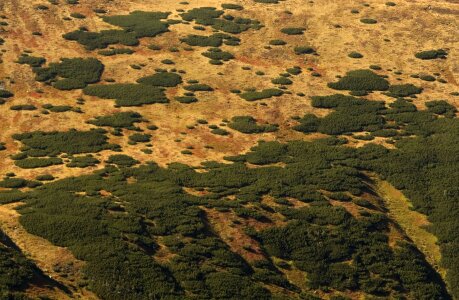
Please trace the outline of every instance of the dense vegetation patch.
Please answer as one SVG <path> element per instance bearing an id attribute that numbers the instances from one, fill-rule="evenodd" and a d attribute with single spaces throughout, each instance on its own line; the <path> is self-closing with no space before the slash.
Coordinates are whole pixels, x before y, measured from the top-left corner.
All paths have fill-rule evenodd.
<path id="1" fill-rule="evenodd" d="M 27 148 L 23 148 L 22 153 L 34 157 L 55 156 L 62 153 L 72 154 L 89 153 L 97 152 L 108 149 L 116 149 L 120 146 L 110 144 L 107 142 L 106 131 L 102 129 L 96 129 L 98 130 L 82 131 L 72 130 L 64 132 L 60 132 L 56 131 L 50 132 L 37 131 L 13 135 L 14 139 L 19 141 Z"/>
<path id="2" fill-rule="evenodd" d="M 231 119 L 231 121 L 228 125 L 230 128 L 238 131 L 243 133 L 250 134 L 256 133 L 271 132 L 276 131 L 278 130 L 278 126 L 269 124 L 263 125 L 259 125 L 253 117 L 249 116 L 236 116 Z"/>
<path id="3" fill-rule="evenodd" d="M 83 92 L 87 95 L 96 96 L 105 99 L 114 99 L 117 106 L 141 106 L 145 104 L 162 103 L 167 103 L 168 101 L 162 88 L 145 84 L 111 84 L 109 85 L 92 85 L 83 89 Z"/>
<path id="4" fill-rule="evenodd" d="M 285 27 L 287 28 L 282 28 L 280 31 L 285 34 L 290 35 L 302 35 L 306 29 L 301 27 Z"/>
<path id="5" fill-rule="evenodd" d="M 134 130 L 137 128 L 133 125 L 136 123 L 142 122 L 144 119 L 139 113 L 130 111 L 131 112 L 120 112 L 109 115 L 103 116 L 99 116 L 92 120 L 89 120 L 88 123 L 98 126 L 107 126 L 117 128 L 124 128 Z"/>
<path id="6" fill-rule="evenodd" d="M 443 59 L 447 58 L 448 53 L 444 50 L 443 49 L 439 49 L 437 50 L 428 50 L 419 52 L 415 54 L 415 57 L 419 59 L 425 60 L 438 59 Z"/>
<path id="7" fill-rule="evenodd" d="M 170 87 L 174 87 L 181 83 L 182 83 L 182 78 L 179 74 L 171 72 L 159 72 L 157 73 L 149 76 L 143 77 L 137 80 L 138 83 L 145 84 L 153 86 Z"/>
<path id="8" fill-rule="evenodd" d="M 388 90 L 388 95 L 392 96 L 393 97 L 406 97 L 414 95 L 419 94 L 421 93 L 423 89 L 412 84 L 401 84 L 397 85 L 391 85 Z"/>
<path id="9" fill-rule="evenodd" d="M 33 68 L 33 72 L 35 73 L 37 81 L 53 83 L 54 87 L 61 90 L 68 90 L 84 88 L 88 85 L 86 84 L 95 83 L 99 81 L 104 69 L 104 65 L 98 60 L 94 58 L 63 58 L 60 63 L 51 63 L 46 67 L 37 67 Z"/>
<path id="10" fill-rule="evenodd" d="M 251 91 L 245 92 L 240 94 L 240 97 L 248 101 L 254 101 L 276 97 L 283 95 L 284 91 L 277 89 L 273 88 L 271 89 L 266 89 L 259 91 Z"/>
<path id="11" fill-rule="evenodd" d="M 109 24 L 123 28 L 123 30 L 104 30 L 100 32 L 89 32 L 85 30 L 79 30 L 67 33 L 63 37 L 68 40 L 76 41 L 85 46 L 87 50 L 103 49 L 112 44 L 122 44 L 126 46 L 136 46 L 139 42 L 138 38 L 149 37 L 153 37 L 168 31 L 169 23 L 160 21 L 167 18 L 170 13 L 156 12 L 151 12 L 135 11 L 127 15 L 107 16 L 103 16 L 102 19 Z"/>
<path id="12" fill-rule="evenodd" d="M 242 32 L 246 31 L 251 28 L 254 29 L 258 29 L 262 26 L 259 21 L 246 18 L 236 17 L 230 17 L 222 18 L 224 11 L 222 10 L 218 10 L 213 7 L 201 7 L 199 8 L 194 8 L 186 12 L 181 14 L 182 19 L 189 22 L 194 21 L 198 24 L 206 26 L 211 26 L 213 29 L 221 31 L 232 34 L 238 34 Z"/>
<path id="13" fill-rule="evenodd" d="M 384 91 L 388 89 L 389 85 L 388 81 L 377 74 L 370 70 L 355 70 L 347 72 L 345 76 L 339 79 L 338 82 L 330 83 L 328 85 L 330 88 L 338 90 L 365 91 Z"/>

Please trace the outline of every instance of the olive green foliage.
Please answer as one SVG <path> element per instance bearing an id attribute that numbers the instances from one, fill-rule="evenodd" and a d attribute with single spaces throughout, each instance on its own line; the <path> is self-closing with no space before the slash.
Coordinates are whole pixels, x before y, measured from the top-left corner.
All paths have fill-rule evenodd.
<path id="1" fill-rule="evenodd" d="M 314 49 L 314 48 L 307 46 L 296 46 L 294 49 L 295 54 L 299 55 L 306 54 L 313 54 L 317 52 Z"/>
<path id="2" fill-rule="evenodd" d="M 254 101 L 276 97 L 283 95 L 284 91 L 277 89 L 273 88 L 271 89 L 266 89 L 259 91 L 251 91 L 245 92 L 240 94 L 240 97 L 248 101 Z"/>
<path id="3" fill-rule="evenodd" d="M 415 57 L 419 59 L 425 60 L 438 59 L 443 59 L 447 58 L 448 53 L 444 50 L 443 49 L 439 49 L 437 50 L 428 50 L 419 52 L 415 54 Z"/>
<path id="4" fill-rule="evenodd" d="M 280 31 L 285 34 L 290 35 L 302 35 L 306 29 L 301 27 L 285 27 L 287 28 L 282 28 Z"/>
<path id="5" fill-rule="evenodd" d="M 365 70 L 355 70 L 347 72 L 345 76 L 339 79 L 338 82 L 330 83 L 328 85 L 330 88 L 338 90 L 364 91 L 384 91 L 388 89 L 389 85 L 388 81 L 370 70 Z"/>
<path id="6" fill-rule="evenodd" d="M 318 108 L 333 109 L 334 111 L 321 119 L 311 114 L 307 114 L 299 120 L 300 124 L 294 127 L 294 129 L 305 133 L 314 132 L 318 132 L 335 135 L 353 132 L 369 131 L 378 136 L 388 137 L 398 135 L 402 136 L 415 135 L 429 135 L 431 131 L 428 126 L 437 121 L 437 117 L 433 114 L 425 111 L 417 111 L 417 108 L 412 103 L 400 98 L 386 107 L 385 103 L 381 101 L 371 101 L 361 98 L 337 94 L 329 96 L 316 96 L 312 97 L 312 106 Z M 445 102 L 440 102 L 438 112 L 446 114 L 451 117 L 454 117 L 454 113 L 447 109 L 452 106 Z M 396 122 L 390 128 L 388 127 L 391 122 Z M 436 102 L 428 105 L 434 106 Z"/>
<path id="7" fill-rule="evenodd" d="M 363 18 L 359 21 L 361 21 L 361 23 L 368 24 L 374 24 L 378 23 L 377 20 L 369 18 Z"/>
<path id="8" fill-rule="evenodd" d="M 175 100 L 181 103 L 187 104 L 196 102 L 199 100 L 194 96 L 178 96 L 174 97 Z"/>
<path id="9" fill-rule="evenodd" d="M 269 44 L 275 46 L 280 46 L 285 45 L 288 43 L 283 40 L 279 39 L 273 39 L 275 40 L 271 40 L 270 39 Z"/>
<path id="10" fill-rule="evenodd" d="M 119 156 L 110 158 L 109 162 L 124 166 L 120 170 L 110 167 L 89 175 L 55 181 L 25 194 L 26 205 L 20 209 L 22 223 L 29 232 L 43 237 L 57 245 L 67 247 L 80 259 L 86 261 L 85 273 L 91 283 L 90 288 L 103 299 L 138 299 L 148 295 L 158 298 L 183 298 L 185 294 L 200 298 L 270 299 L 270 292 L 262 284 L 274 285 L 296 295 L 300 292 L 269 260 L 250 264 L 230 249 L 210 228 L 203 207 L 233 211 L 241 219 L 255 219 L 271 225 L 250 234 L 268 255 L 290 261 L 296 268 L 307 272 L 308 280 L 302 283 L 313 289 L 345 291 L 362 291 L 367 294 L 385 298 L 444 299 L 448 297 L 441 279 L 409 240 L 393 246 L 388 243 L 392 221 L 375 207 L 365 208 L 366 213 L 357 218 L 341 207 L 330 206 L 326 196 L 331 193 L 336 201 L 350 201 L 350 196 L 342 197 L 337 193 L 351 193 L 356 202 L 363 203 L 362 193 L 367 191 L 368 178 L 361 170 L 377 172 L 411 196 L 417 209 L 428 203 L 429 210 L 438 212 L 441 203 L 451 206 L 451 201 L 443 200 L 443 190 L 430 189 L 433 185 L 450 188 L 456 177 L 440 175 L 457 167 L 456 155 L 440 155 L 456 143 L 455 132 L 443 131 L 448 148 L 440 146 L 437 134 L 426 138 L 410 138 L 392 150 L 374 145 L 356 149 L 340 146 L 338 140 L 296 141 L 285 144 L 274 142 L 262 142 L 244 155 L 227 159 L 239 161 L 231 164 L 206 164 L 207 172 L 199 172 L 182 164 L 171 164 L 166 170 L 152 163 L 135 168 L 125 167 L 134 161 L 129 157 Z M 311 203 L 310 207 L 297 208 L 286 205 L 271 208 L 272 212 L 262 209 L 259 204 L 265 195 L 278 199 L 292 198 Z M 158 238 L 172 255 L 170 262 L 159 264 L 154 255 L 158 249 Z M 435 159 L 440 168 L 428 168 L 429 160 L 422 165 L 415 154 L 419 151 L 439 154 L 423 156 L 427 160 Z M 208 194 L 198 197 L 186 193 L 182 187 L 209 190 Z M 457 239 L 453 227 L 450 231 L 442 229 L 440 241 Z M 276 226 L 272 213 L 284 215 L 286 225 Z M 451 127 L 458 119 L 444 119 Z M 447 219 L 444 224 L 455 224 L 457 219 Z M 245 162 L 260 165 L 256 168 L 248 167 Z M 449 262 L 456 260 L 453 255 L 446 255 Z M 227 195 L 233 195 L 235 200 L 227 201 Z M 425 200 L 426 195 L 439 201 Z M 270 165 L 282 162 L 284 167 Z M 101 189 L 111 195 L 100 195 Z"/>
<path id="11" fill-rule="evenodd" d="M 73 109 L 72 106 L 65 105 L 61 105 L 55 106 L 51 104 L 44 104 L 42 107 L 52 112 L 57 112 L 55 113 L 71 111 Z"/>
<path id="12" fill-rule="evenodd" d="M 269 124 L 263 125 L 259 125 L 253 117 L 249 116 L 236 116 L 231 119 L 231 121 L 228 125 L 230 128 L 238 131 L 243 133 L 250 134 L 256 133 L 271 132 L 276 131 L 278 130 L 278 126 Z"/>
<path id="13" fill-rule="evenodd" d="M 121 112 L 115 113 L 111 115 L 99 116 L 92 120 L 90 120 L 86 123 L 92 124 L 98 126 L 105 126 L 117 128 L 124 128 L 134 130 L 137 128 L 133 124 L 141 122 L 144 120 L 140 114 L 136 112 L 128 111 L 130 112 Z"/>
<path id="14" fill-rule="evenodd" d="M 197 83 L 195 84 L 191 84 L 184 87 L 185 90 L 192 91 L 192 92 L 199 91 L 206 91 L 208 92 L 213 91 L 213 88 L 206 84 L 201 84 Z"/>
<path id="15" fill-rule="evenodd" d="M 442 115 L 443 115 L 447 117 L 453 117 L 456 115 L 457 111 L 456 107 L 450 104 L 444 100 L 437 100 L 433 101 L 429 101 L 425 103 L 426 106 L 428 110 L 429 111 L 435 114 Z"/>
<path id="16" fill-rule="evenodd" d="M 84 46 L 88 50 L 103 49 L 113 44 L 121 44 L 125 46 L 135 46 L 139 44 L 139 41 L 136 36 L 135 33 L 122 30 L 116 30 L 113 29 L 109 30 L 105 30 L 98 32 L 90 32 L 83 30 L 78 30 L 67 33 L 62 36 L 66 39 L 72 41 L 76 41 Z"/>
<path id="17" fill-rule="evenodd" d="M 107 141 L 106 131 L 102 129 L 96 129 L 98 130 L 82 131 L 73 130 L 62 132 L 55 131 L 51 132 L 47 132 L 37 131 L 13 135 L 13 139 L 20 141 L 26 148 L 22 150 L 25 155 L 36 157 L 55 156 L 64 153 L 69 154 L 92 153 L 108 149 L 116 149 L 120 146 L 109 144 Z"/>
<path id="18" fill-rule="evenodd" d="M 4 232 L 0 230 L 0 235 L 2 238 L 0 241 L 0 297 L 3 299 L 27 299 L 25 295 L 18 291 L 23 289 L 30 281 L 34 277 L 35 267 L 31 262 L 27 260 L 25 256 L 16 249 L 9 247 L 4 243 L 8 241 Z"/>
<path id="19" fill-rule="evenodd" d="M 232 34 L 238 34 L 242 32 L 246 31 L 251 28 L 253 29 L 257 29 L 261 27 L 260 21 L 245 18 L 237 17 L 233 17 L 221 18 L 225 12 L 222 10 L 218 10 L 213 7 L 201 7 L 199 8 L 194 8 L 186 12 L 181 14 L 182 19 L 189 22 L 194 21 L 199 25 L 210 26 L 214 29 L 217 30 Z"/>
<path id="20" fill-rule="evenodd" d="M 209 58 L 214 61 L 228 61 L 234 58 L 234 55 L 229 52 L 225 51 L 220 50 L 222 49 L 216 48 L 211 48 L 206 52 L 202 53 L 202 55 Z"/>
<path id="21" fill-rule="evenodd" d="M 32 67 L 41 67 L 45 62 L 46 64 L 46 59 L 42 57 L 39 57 L 31 56 L 27 54 L 23 54 L 18 58 L 17 63 L 22 64 L 26 64 Z"/>
<path id="22" fill-rule="evenodd" d="M 116 155 L 111 155 L 106 162 L 107 163 L 111 164 L 115 164 L 119 166 L 122 166 L 129 167 L 139 163 L 139 162 L 130 156 L 122 154 L 118 154 Z"/>
<path id="23" fill-rule="evenodd" d="M 37 81 L 50 82 L 54 82 L 53 86 L 58 89 L 64 90 L 68 90 L 84 88 L 90 83 L 95 83 L 99 81 L 104 69 L 104 65 L 98 60 L 94 58 L 63 58 L 60 63 L 51 63 L 46 67 L 37 67 L 33 68 L 33 72 L 35 73 Z"/>
<path id="24" fill-rule="evenodd" d="M 185 43 L 190 46 L 211 47 L 220 47 L 224 43 L 227 45 L 235 46 L 233 45 L 239 45 L 240 39 L 236 37 L 227 34 L 221 33 L 216 33 L 209 36 L 197 35 L 191 34 L 184 38 L 181 38 L 180 41 Z"/>
<path id="25" fill-rule="evenodd" d="M 63 163 L 61 159 L 56 157 L 44 158 L 30 157 L 32 158 L 27 158 L 14 161 L 15 165 L 21 168 L 26 169 L 30 169 L 48 167 L 54 165 L 58 165 Z"/>
<path id="26" fill-rule="evenodd" d="M 229 3 L 224 3 L 221 5 L 223 9 L 227 9 L 238 10 L 243 10 L 243 6 L 237 4 Z"/>
<path id="27" fill-rule="evenodd" d="M 347 55 L 351 58 L 359 59 L 364 57 L 363 56 L 361 53 L 354 51 L 352 52 L 351 52 Z"/>
<path id="28" fill-rule="evenodd" d="M 182 78 L 179 74 L 171 72 L 159 72 L 155 74 L 150 76 L 143 77 L 137 80 L 138 83 L 154 86 L 169 87 L 174 87 L 182 83 Z"/>
<path id="29" fill-rule="evenodd" d="M 131 49 L 127 48 L 116 48 L 118 49 L 102 50 L 98 51 L 98 54 L 105 56 L 111 56 L 121 54 L 132 54 L 135 52 Z"/>
<path id="30" fill-rule="evenodd" d="M 423 89 L 412 84 L 401 84 L 397 85 L 391 85 L 388 90 L 388 95 L 392 96 L 393 97 L 406 97 L 414 95 L 419 94 L 421 93 Z"/>
<path id="31" fill-rule="evenodd" d="M 283 76 L 279 76 L 279 77 L 273 79 L 270 81 L 274 84 L 283 85 L 290 85 L 294 82 L 288 78 Z"/>
<path id="32" fill-rule="evenodd" d="M 0 100 L 6 99 L 4 98 L 9 98 L 14 96 L 14 94 L 9 91 L 2 89 L 0 89 L 0 98 L 3 98 L 1 99 Z"/>
<path id="33" fill-rule="evenodd" d="M 14 105 L 10 107 L 11 110 L 15 110 L 19 111 L 20 110 L 24 110 L 29 111 L 38 109 L 33 105 L 29 104 L 21 104 L 19 105 Z"/>
<path id="34" fill-rule="evenodd" d="M 100 161 L 92 156 L 93 155 L 87 155 L 85 156 L 75 156 L 71 158 L 71 161 L 65 166 L 72 168 L 85 168 L 87 167 L 94 166 L 100 163 Z"/>
<path id="35" fill-rule="evenodd" d="M 79 30 L 67 33 L 63 37 L 68 40 L 76 41 L 85 46 L 87 50 L 103 49 L 112 44 L 121 44 L 127 46 L 136 46 L 139 42 L 138 38 L 149 37 L 153 37 L 168 31 L 169 24 L 166 22 L 162 22 L 163 19 L 167 19 L 169 13 L 157 12 L 151 12 L 135 11 L 127 15 L 105 16 L 101 19 L 109 24 L 123 28 L 123 30 L 106 30 L 99 32 L 90 32 L 83 30 Z"/>
<path id="36" fill-rule="evenodd" d="M 147 134 L 136 133 L 134 134 L 129 136 L 129 140 L 136 143 L 138 142 L 145 143 L 150 141 L 151 139 L 151 135 Z"/>
<path id="37" fill-rule="evenodd" d="M 145 84 L 111 84 L 109 85 L 92 85 L 83 89 L 83 92 L 87 95 L 96 96 L 105 99 L 114 99 L 117 106 L 141 106 L 145 104 L 162 103 L 167 103 L 168 101 L 162 88 Z"/>

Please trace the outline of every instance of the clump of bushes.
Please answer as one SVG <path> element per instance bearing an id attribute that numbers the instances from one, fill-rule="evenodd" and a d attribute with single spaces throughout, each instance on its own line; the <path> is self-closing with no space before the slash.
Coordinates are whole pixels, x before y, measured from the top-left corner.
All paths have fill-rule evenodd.
<path id="1" fill-rule="evenodd" d="M 368 24 L 374 24 L 378 23 L 377 20 L 369 18 L 363 18 L 359 21 L 361 21 L 361 23 Z"/>
<path id="2" fill-rule="evenodd" d="M 167 103 L 168 101 L 162 88 L 145 84 L 111 84 L 109 85 L 94 85 L 88 86 L 82 90 L 87 95 L 94 96 L 105 99 L 114 99 L 117 106 L 141 106 L 145 104 L 162 103 Z"/>
<path id="3" fill-rule="evenodd" d="M 135 52 L 131 49 L 127 48 L 116 48 L 118 49 L 102 50 L 98 51 L 98 54 L 105 56 L 112 56 L 120 54 L 132 54 Z"/>
<path id="4" fill-rule="evenodd" d="M 36 75 L 36 81 L 53 82 L 54 87 L 58 89 L 65 90 L 79 89 L 87 86 L 87 84 L 99 82 L 105 66 L 98 60 L 94 58 L 63 58 L 60 63 L 51 63 L 46 67 L 35 67 L 33 70 Z"/>
<path id="5" fill-rule="evenodd" d="M 174 87 L 182 83 L 182 78 L 179 74 L 171 72 L 159 72 L 157 73 L 149 76 L 143 77 L 137 80 L 138 83 L 145 84 L 153 86 L 170 87 Z"/>
<path id="6" fill-rule="evenodd" d="M 442 49 L 438 49 L 436 50 L 432 50 L 422 51 L 415 54 L 415 57 L 419 59 L 425 60 L 440 59 L 446 59 L 448 54 L 447 51 L 446 51 Z"/>
<path id="7" fill-rule="evenodd" d="M 109 24 L 123 28 L 123 30 L 106 30 L 99 32 L 90 32 L 83 30 L 78 30 L 63 35 L 64 39 L 76 41 L 85 46 L 87 50 L 103 49 L 112 44 L 122 44 L 126 46 L 133 46 L 138 45 L 139 41 L 138 39 L 144 37 L 153 37 L 168 31 L 169 24 L 160 20 L 166 19 L 170 13 L 156 12 L 133 11 L 128 15 L 104 16 L 102 19 Z"/>
<path id="8" fill-rule="evenodd" d="M 136 129 L 134 125 L 136 123 L 143 122 L 143 117 L 139 113 L 130 111 L 131 112 L 120 112 L 109 115 L 103 116 L 99 116 L 92 120 L 90 120 L 86 123 L 92 124 L 98 126 L 107 126 L 115 128 L 124 128 L 132 130 Z"/>
<path id="9" fill-rule="evenodd" d="M 391 85 L 388 90 L 388 95 L 392 96 L 393 97 L 406 97 L 421 93 L 423 89 L 412 84 L 401 84 L 397 85 Z"/>
<path id="10" fill-rule="evenodd" d="M 316 52 L 314 48 L 307 46 L 296 46 L 294 49 L 295 54 L 299 55 L 308 54 L 315 54 Z"/>
<path id="11" fill-rule="evenodd" d="M 273 88 L 271 89 L 266 89 L 259 91 L 249 91 L 239 94 L 242 99 L 249 101 L 254 101 L 271 98 L 274 97 L 278 97 L 284 94 L 283 90 Z"/>
<path id="12" fill-rule="evenodd" d="M 353 51 L 351 52 L 347 55 L 351 58 L 359 59 L 364 57 L 363 56 L 362 54 L 358 52 Z"/>
<path id="13" fill-rule="evenodd" d="M 139 163 L 140 162 L 136 160 L 130 156 L 122 154 L 118 154 L 114 155 L 111 155 L 106 161 L 106 163 L 113 164 L 115 164 L 119 166 L 128 167 L 132 166 Z"/>
<path id="14" fill-rule="evenodd" d="M 389 89 L 389 82 L 377 74 L 370 70 L 366 70 L 358 70 L 350 71 L 343 77 L 338 80 L 338 82 L 328 83 L 328 86 L 333 89 L 340 90 L 363 91 L 384 91 Z"/>
<path id="15" fill-rule="evenodd" d="M 249 134 L 269 132 L 273 132 L 278 130 L 278 126 L 276 125 L 267 124 L 265 125 L 261 125 L 257 124 L 257 122 L 253 117 L 249 116 L 236 116 L 231 119 L 231 121 L 228 125 L 230 128 L 238 131 L 244 133 Z"/>
<path id="16" fill-rule="evenodd" d="M 285 27 L 287 28 L 282 28 L 280 31 L 285 34 L 290 35 L 302 35 L 306 29 L 301 27 Z"/>

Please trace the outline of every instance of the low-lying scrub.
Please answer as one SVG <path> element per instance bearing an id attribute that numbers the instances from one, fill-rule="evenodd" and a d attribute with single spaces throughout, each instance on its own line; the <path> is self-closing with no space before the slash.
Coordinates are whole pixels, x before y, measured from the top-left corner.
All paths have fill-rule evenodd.
<path id="1" fill-rule="evenodd" d="M 87 95 L 94 96 L 105 99 L 114 99 L 117 106 L 141 106 L 145 104 L 162 103 L 167 103 L 168 101 L 164 93 L 164 89 L 154 86 L 143 84 L 111 84 L 109 85 L 91 85 L 83 89 L 83 92 Z"/>
<path id="2" fill-rule="evenodd" d="M 262 125 L 258 124 L 254 118 L 250 116 L 236 116 L 231 119 L 231 121 L 228 125 L 230 128 L 238 131 L 244 133 L 249 134 L 269 132 L 273 132 L 278 130 L 278 126 L 277 125 L 265 124 Z"/>

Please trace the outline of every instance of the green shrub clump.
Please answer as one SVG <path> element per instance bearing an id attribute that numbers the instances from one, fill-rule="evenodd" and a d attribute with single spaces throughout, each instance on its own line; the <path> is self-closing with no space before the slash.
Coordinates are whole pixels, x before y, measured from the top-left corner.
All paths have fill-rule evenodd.
<path id="1" fill-rule="evenodd" d="M 131 112 L 120 112 L 109 115 L 103 116 L 99 116 L 92 120 L 90 120 L 86 123 L 92 124 L 98 126 L 106 126 L 116 128 L 124 128 L 128 129 L 133 130 L 135 129 L 134 124 L 137 123 L 142 122 L 144 119 L 139 113 L 130 111 Z"/>
<path id="2" fill-rule="evenodd" d="M 94 58 L 63 58 L 60 63 L 51 63 L 46 67 L 38 67 L 33 69 L 37 81 L 54 82 L 53 86 L 58 89 L 65 90 L 79 89 L 87 86 L 87 84 L 99 82 L 105 66 L 98 60 Z"/>
<path id="3" fill-rule="evenodd" d="M 285 34 L 290 35 L 302 35 L 306 29 L 301 27 L 289 27 L 285 28 L 282 28 L 280 31 Z"/>
<path id="4" fill-rule="evenodd" d="M 102 19 L 109 24 L 123 28 L 123 30 L 106 30 L 99 32 L 90 32 L 83 30 L 79 30 L 67 33 L 63 37 L 68 40 L 76 41 L 85 46 L 87 50 L 103 49 L 112 44 L 122 44 L 126 46 L 135 46 L 139 44 L 139 38 L 146 37 L 153 37 L 168 31 L 169 24 L 160 20 L 166 19 L 170 13 L 156 12 L 133 11 L 129 15 L 105 16 Z"/>
<path id="5" fill-rule="evenodd" d="M 283 90 L 273 88 L 271 89 L 266 89 L 259 91 L 251 91 L 245 92 L 240 94 L 240 97 L 248 101 L 254 101 L 271 98 L 274 97 L 278 97 L 284 94 Z"/>
<path id="6" fill-rule="evenodd" d="M 231 119 L 231 121 L 228 125 L 230 128 L 238 131 L 244 133 L 249 134 L 269 132 L 273 132 L 278 130 L 278 126 L 269 124 L 263 125 L 259 125 L 253 117 L 249 116 L 236 116 Z"/>
<path id="7" fill-rule="evenodd" d="M 338 82 L 333 83 L 329 83 L 328 86 L 333 89 L 340 90 L 363 91 L 384 91 L 389 89 L 389 85 L 388 81 L 370 70 L 356 70 L 352 71 L 349 71 L 344 77 L 340 78 Z"/>
<path id="8" fill-rule="evenodd" d="M 423 89 L 412 84 L 401 84 L 397 85 L 391 85 L 388 90 L 388 95 L 392 96 L 393 97 L 406 97 L 421 93 Z"/>
<path id="9" fill-rule="evenodd" d="M 443 59 L 447 58 L 448 52 L 442 49 L 438 49 L 436 50 L 432 50 L 422 51 L 415 54 L 415 57 L 419 59 L 426 60 L 439 59 Z"/>
<path id="10" fill-rule="evenodd" d="M 117 106 L 141 106 L 145 104 L 162 103 L 167 103 L 168 101 L 162 88 L 145 84 L 111 84 L 109 85 L 94 85 L 88 86 L 82 90 L 87 95 L 94 96 L 105 99 L 114 99 Z"/>
<path id="11" fill-rule="evenodd" d="M 174 87 L 182 83 L 182 78 L 179 74 L 171 72 L 159 72 L 157 73 L 149 76 L 143 77 L 137 80 L 138 83 L 154 86 L 169 87 Z"/>

